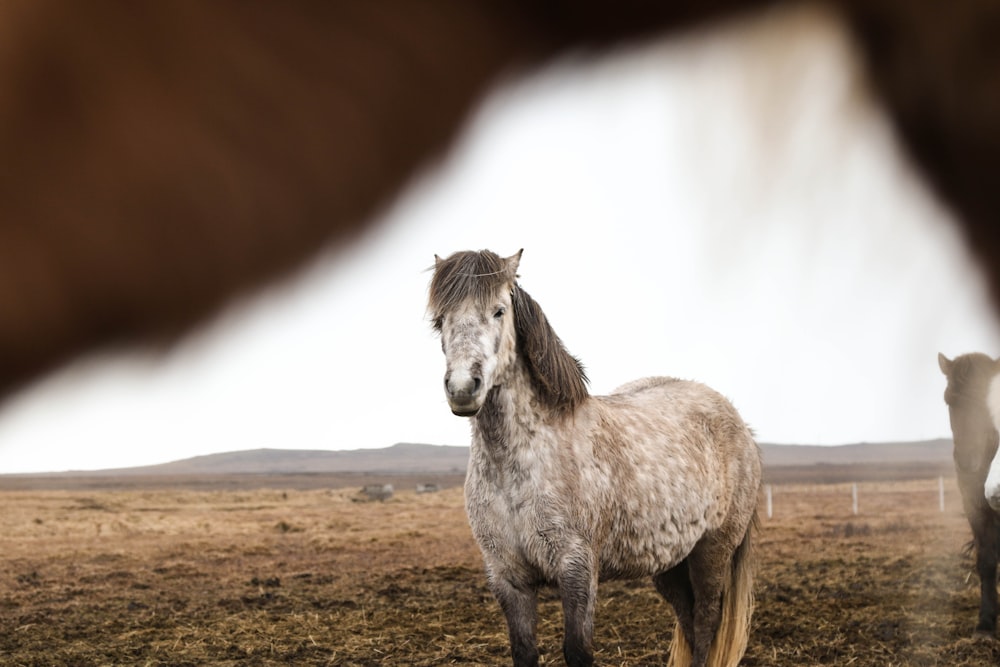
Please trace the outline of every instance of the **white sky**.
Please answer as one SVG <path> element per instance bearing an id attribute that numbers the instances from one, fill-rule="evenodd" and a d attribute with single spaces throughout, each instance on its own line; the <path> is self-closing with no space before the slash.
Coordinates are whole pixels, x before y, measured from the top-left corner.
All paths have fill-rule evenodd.
<path id="1" fill-rule="evenodd" d="M 304 271 L 300 279 L 237 307 L 162 360 L 131 355 L 81 362 L 14 398 L 0 414 L 0 472 L 94 469 L 158 463 L 206 453 L 264 447 L 330 449 L 383 447 L 401 441 L 467 445 L 469 421 L 450 415 L 441 387 L 445 362 L 423 312 L 433 255 L 486 247 L 506 255 L 524 247 L 520 282 L 539 302 L 571 352 L 583 360 L 596 394 L 643 375 L 671 375 L 704 381 L 731 398 L 762 442 L 841 444 L 950 436 L 936 352 L 1000 351 L 1000 330 L 987 304 L 983 285 L 944 214 L 900 158 L 884 119 L 867 99 L 838 31 L 811 13 L 784 14 L 591 61 L 568 61 L 500 90 L 486 101 L 451 156 L 390 206 L 373 234 Z"/>

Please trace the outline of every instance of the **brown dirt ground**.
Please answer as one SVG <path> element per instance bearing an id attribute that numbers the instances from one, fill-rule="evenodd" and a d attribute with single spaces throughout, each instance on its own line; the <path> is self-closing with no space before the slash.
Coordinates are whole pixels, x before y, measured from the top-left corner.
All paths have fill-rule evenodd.
<path id="1" fill-rule="evenodd" d="M 354 503 L 355 489 L 7 489 L 0 492 L 0 663 L 7 665 L 508 665 L 509 661 L 503 618 L 485 586 L 480 559 L 463 515 L 461 490 L 453 487 L 434 495 L 402 491 L 385 503 Z M 758 606 L 745 665 L 778 667 L 931 665 L 976 666 L 1000 664 L 1000 642 L 973 637 L 979 585 L 961 548 L 971 535 L 961 514 L 953 480 L 947 482 L 947 512 L 937 511 L 937 480 L 861 483 L 859 515 L 852 515 L 850 485 L 775 484 L 773 518 L 763 520 L 759 540 Z M 647 582 L 601 584 L 597 609 L 595 642 L 599 664 L 627 666 L 665 664 L 672 625 L 672 613 Z M 554 593 L 543 595 L 539 635 L 544 664 L 560 664 L 561 616 Z"/>

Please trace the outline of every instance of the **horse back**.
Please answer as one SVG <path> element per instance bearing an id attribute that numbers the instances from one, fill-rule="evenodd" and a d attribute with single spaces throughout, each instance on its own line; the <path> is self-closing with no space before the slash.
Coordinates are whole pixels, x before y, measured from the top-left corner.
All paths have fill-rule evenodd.
<path id="1" fill-rule="evenodd" d="M 599 397 L 609 421 L 618 422 L 628 436 L 623 441 L 623 447 L 646 447 L 671 453 L 684 453 L 696 458 L 705 454 L 707 463 L 723 464 L 735 459 L 759 464 L 759 451 L 748 428 L 731 402 L 714 390 L 701 383 L 668 377 L 647 377 L 624 384 L 607 397 Z"/>

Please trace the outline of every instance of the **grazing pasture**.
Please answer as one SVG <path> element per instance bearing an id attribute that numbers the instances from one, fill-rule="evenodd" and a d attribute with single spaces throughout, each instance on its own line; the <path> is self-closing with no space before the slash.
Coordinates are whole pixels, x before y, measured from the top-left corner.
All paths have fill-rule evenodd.
<path id="1" fill-rule="evenodd" d="M 224 483 L 152 488 L 119 483 L 113 490 L 90 485 L 62 489 L 36 488 L 24 480 L 0 480 L 0 662 L 6 665 L 508 665 L 505 620 L 485 585 L 480 557 L 464 517 L 461 488 L 445 483 L 441 492 L 416 494 L 416 485 L 393 480 L 396 493 L 386 502 L 354 502 L 361 485 L 318 489 L 316 476 L 301 486 L 285 476 L 283 488 L 265 488 L 268 478 L 256 476 L 253 484 Z M 859 514 L 852 514 L 851 484 L 774 483 L 774 517 L 763 519 L 759 542 L 758 604 L 745 665 L 784 667 L 931 665 L 976 666 L 1000 663 L 1000 642 L 973 636 L 979 597 L 972 557 L 961 552 L 970 535 L 953 477 L 945 477 L 945 513 L 938 510 L 938 480 L 859 482 Z M 595 618 L 595 650 L 599 665 L 664 665 L 673 624 L 670 611 L 649 582 L 602 584 Z M 561 664 L 561 606 L 553 592 L 541 597 L 539 636 L 543 664 Z M 330 485 L 357 480 L 330 478 Z"/>

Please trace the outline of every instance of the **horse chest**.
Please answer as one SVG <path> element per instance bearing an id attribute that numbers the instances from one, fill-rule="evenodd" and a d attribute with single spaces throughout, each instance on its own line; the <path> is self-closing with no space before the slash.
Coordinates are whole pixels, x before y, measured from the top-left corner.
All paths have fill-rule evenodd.
<path id="1" fill-rule="evenodd" d="M 473 534 L 488 561 L 527 579 L 554 579 L 561 559 L 571 544 L 579 540 L 568 527 L 569 519 L 564 505 L 533 485 L 492 484 L 471 476 L 466 488 L 466 507 Z"/>

